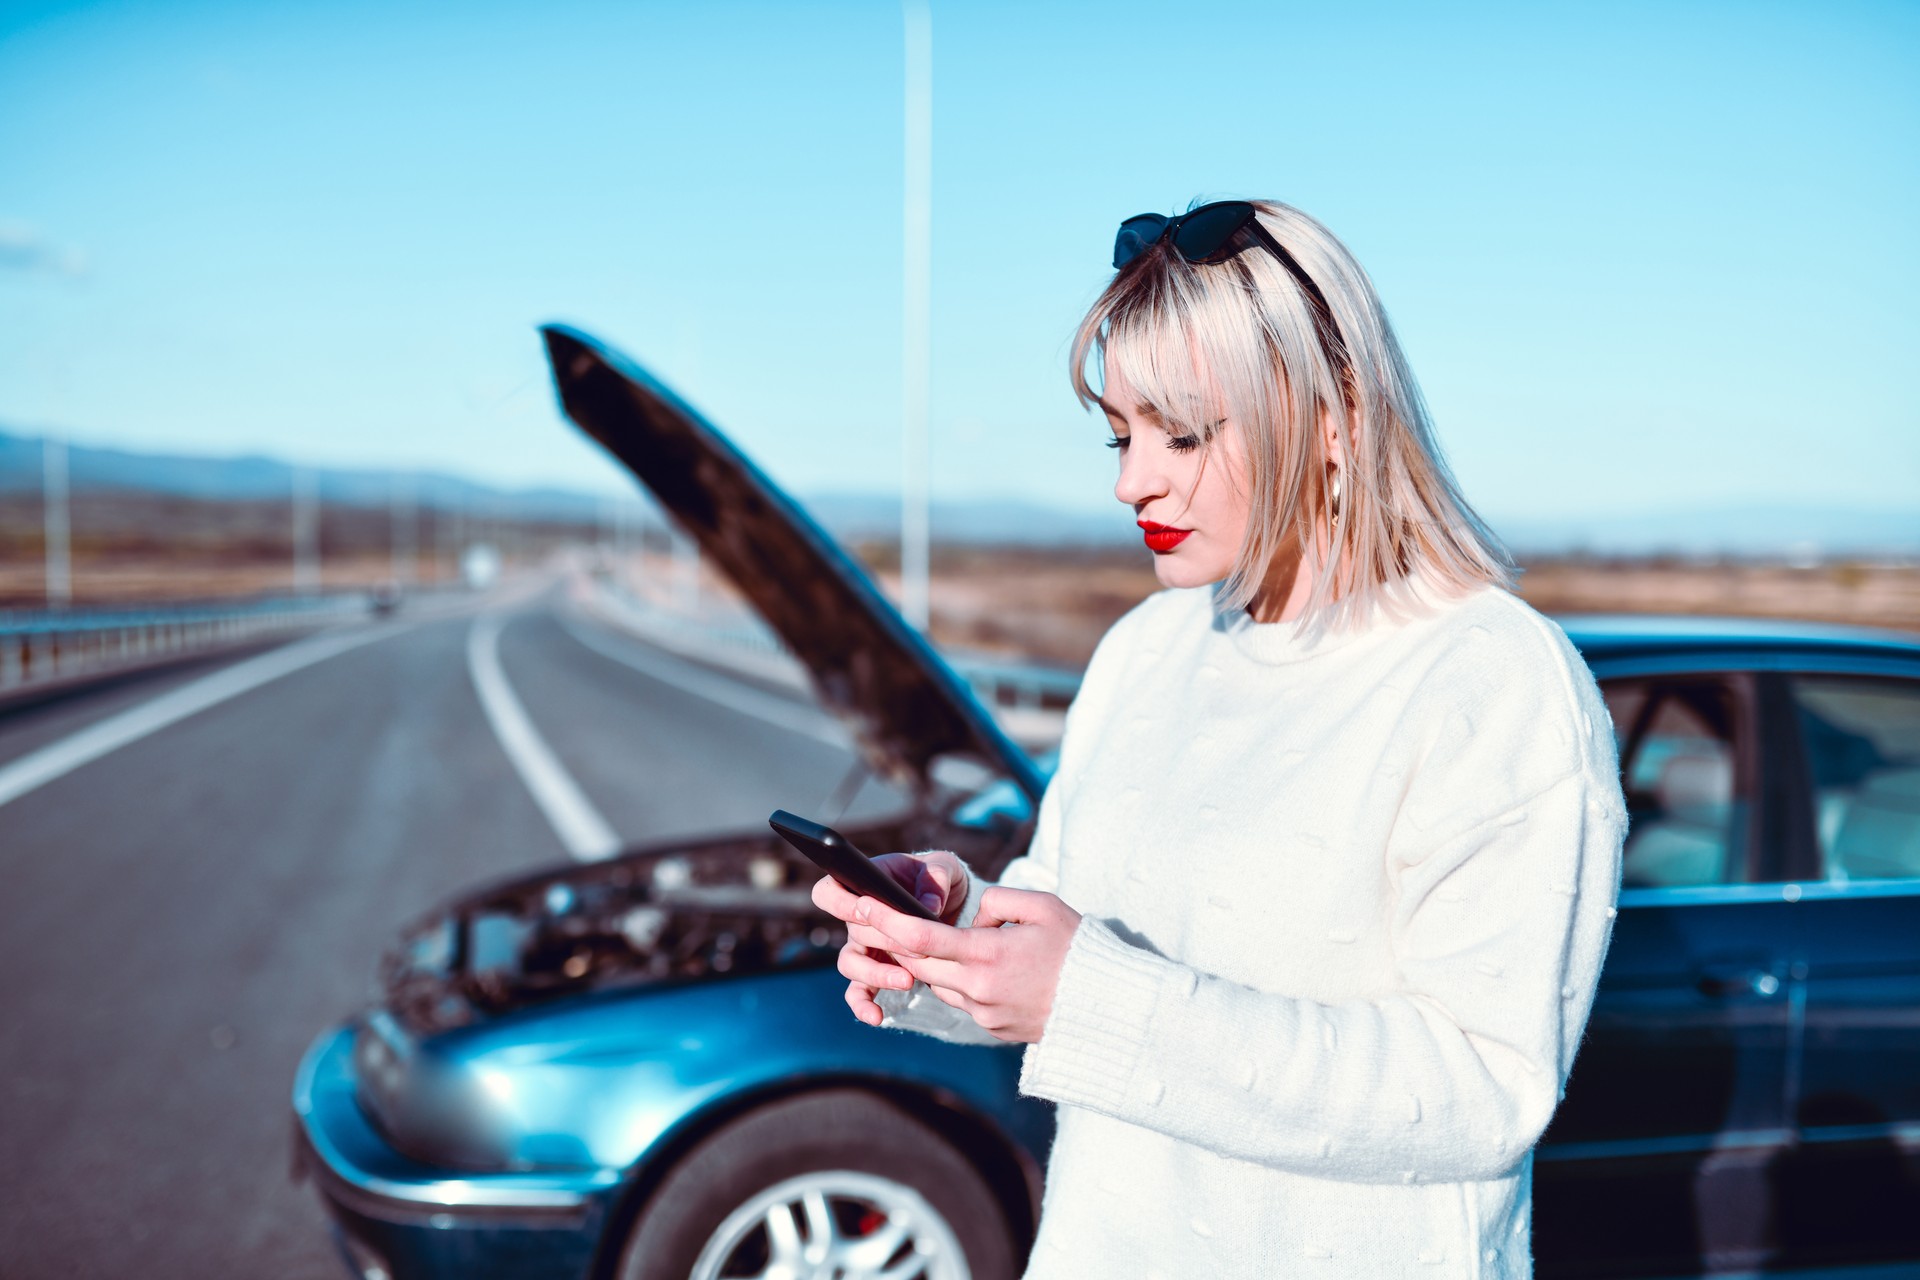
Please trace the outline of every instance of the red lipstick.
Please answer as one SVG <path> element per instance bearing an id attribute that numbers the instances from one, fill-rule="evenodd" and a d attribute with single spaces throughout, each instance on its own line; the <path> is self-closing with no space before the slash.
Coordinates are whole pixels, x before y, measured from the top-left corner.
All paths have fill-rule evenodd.
<path id="1" fill-rule="evenodd" d="M 1165 554 L 1170 552 L 1189 536 L 1192 530 L 1166 526 L 1150 521 L 1141 520 L 1136 523 L 1143 530 L 1145 545 L 1156 554 Z"/>

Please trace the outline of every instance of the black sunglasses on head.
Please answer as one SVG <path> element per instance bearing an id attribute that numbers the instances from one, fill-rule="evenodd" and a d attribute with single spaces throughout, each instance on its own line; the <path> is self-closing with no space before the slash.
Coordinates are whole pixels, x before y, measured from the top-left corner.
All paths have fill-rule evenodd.
<path id="1" fill-rule="evenodd" d="M 1251 224 L 1257 227 L 1257 209 L 1247 201 L 1222 201 L 1200 206 L 1173 218 L 1155 213 L 1138 214 L 1122 222 L 1114 244 L 1113 266 L 1118 271 L 1165 238 L 1188 262 L 1211 262 L 1223 260 L 1245 246 L 1232 244 L 1233 236 Z"/>
<path id="2" fill-rule="evenodd" d="M 1113 267 L 1120 271 L 1164 239 L 1188 263 L 1210 263 L 1224 261 L 1248 246 L 1248 241 L 1234 239 L 1243 230 L 1281 262 L 1308 295 L 1323 342 L 1330 353 L 1343 358 L 1345 351 L 1340 332 L 1324 294 L 1289 251 L 1259 223 L 1256 206 L 1246 201 L 1221 201 L 1203 205 L 1173 217 L 1152 213 L 1138 214 L 1123 221 L 1114 240 Z"/>

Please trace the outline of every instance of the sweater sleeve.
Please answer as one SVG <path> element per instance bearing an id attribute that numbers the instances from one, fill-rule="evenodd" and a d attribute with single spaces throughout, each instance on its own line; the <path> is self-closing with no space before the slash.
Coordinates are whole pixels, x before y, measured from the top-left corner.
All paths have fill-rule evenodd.
<path id="1" fill-rule="evenodd" d="M 1086 1108 L 1193 1143 L 1221 1155 L 1309 1175 L 1363 1182 L 1471 1181 L 1508 1173 L 1541 1134 L 1557 1104 L 1585 1022 L 1611 930 L 1625 820 L 1616 779 L 1590 764 L 1496 814 L 1435 840 L 1417 864 L 1402 870 L 1391 933 L 1400 976 L 1397 994 L 1322 1004 L 1215 978 L 1127 942 L 1098 918 L 1084 917 L 1071 943 L 1042 1039 L 1025 1051 L 1021 1092 Z"/>

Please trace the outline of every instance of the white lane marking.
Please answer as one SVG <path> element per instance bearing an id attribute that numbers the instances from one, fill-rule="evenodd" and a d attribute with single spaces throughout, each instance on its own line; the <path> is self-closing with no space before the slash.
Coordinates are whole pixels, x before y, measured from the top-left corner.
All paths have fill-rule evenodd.
<path id="1" fill-rule="evenodd" d="M 477 618 L 470 629 L 467 648 L 469 671 L 481 704 L 500 745 L 569 854 L 579 861 L 600 861 L 618 853 L 623 845 L 617 834 L 579 788 L 532 723 L 505 676 L 499 660 L 498 639 L 507 619 L 499 613 L 489 613 Z"/>
<path id="2" fill-rule="evenodd" d="M 204 710 L 304 668 L 402 630 L 407 624 L 394 624 L 358 633 L 327 633 L 301 640 L 242 661 L 102 720 L 0 767 L 0 806 L 10 802 L 94 760 Z"/>
<path id="3" fill-rule="evenodd" d="M 562 627 L 585 647 L 652 678 L 747 715 L 846 750 L 853 749 L 849 736 L 830 715 L 708 672 L 705 668 L 632 643 L 616 646 L 563 614 L 555 614 Z"/>

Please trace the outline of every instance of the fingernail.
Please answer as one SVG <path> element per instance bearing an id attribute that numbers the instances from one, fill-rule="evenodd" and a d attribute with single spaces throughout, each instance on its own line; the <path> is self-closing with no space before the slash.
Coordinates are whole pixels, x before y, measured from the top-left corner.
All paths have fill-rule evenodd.
<path id="1" fill-rule="evenodd" d="M 941 904 L 942 895 L 934 891 L 927 891 L 919 895 L 919 901 L 931 911 L 938 911 Z"/>
<path id="2" fill-rule="evenodd" d="M 856 918 L 863 922 L 868 920 L 871 908 L 871 901 L 863 897 L 856 903 L 855 914 Z"/>

